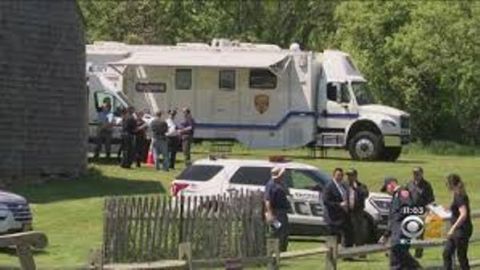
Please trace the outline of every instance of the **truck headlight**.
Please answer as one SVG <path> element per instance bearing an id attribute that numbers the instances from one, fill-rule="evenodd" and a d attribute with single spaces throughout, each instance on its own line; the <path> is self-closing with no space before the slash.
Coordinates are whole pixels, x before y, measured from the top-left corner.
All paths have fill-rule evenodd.
<path id="1" fill-rule="evenodd" d="M 372 205 L 380 211 L 385 212 L 390 210 L 391 202 L 390 200 L 381 199 L 377 198 L 371 198 L 370 201 Z"/>
<path id="2" fill-rule="evenodd" d="M 393 128 L 397 126 L 397 124 L 393 121 L 384 119 L 384 120 L 381 121 L 381 124 L 384 126 Z"/>

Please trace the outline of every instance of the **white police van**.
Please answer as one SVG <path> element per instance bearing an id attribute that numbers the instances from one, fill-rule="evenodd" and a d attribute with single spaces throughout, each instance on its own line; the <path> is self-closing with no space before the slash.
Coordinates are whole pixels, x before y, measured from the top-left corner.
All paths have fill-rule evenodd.
<path id="1" fill-rule="evenodd" d="M 322 190 L 331 178 L 329 174 L 313 166 L 294 162 L 277 162 L 262 160 L 213 159 L 205 159 L 196 161 L 193 165 L 187 168 L 171 183 L 171 195 L 176 196 L 180 195 L 187 196 L 209 196 L 227 193 L 231 194 L 243 191 L 263 191 L 265 185 L 271 176 L 271 169 L 277 165 L 285 168 L 284 180 L 289 189 L 291 208 L 289 215 L 292 235 L 319 235 L 326 234 L 327 230 L 323 217 Z M 374 241 L 376 236 L 386 228 L 391 197 L 385 194 L 371 192 L 366 201 L 365 213 L 367 222 L 360 228 L 354 228 L 362 231 L 368 241 Z"/>

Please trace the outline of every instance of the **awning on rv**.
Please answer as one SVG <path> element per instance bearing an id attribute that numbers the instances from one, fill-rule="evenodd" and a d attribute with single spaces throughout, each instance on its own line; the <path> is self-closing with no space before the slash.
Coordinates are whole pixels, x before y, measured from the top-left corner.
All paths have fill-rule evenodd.
<path id="1" fill-rule="evenodd" d="M 108 63 L 112 66 L 123 66 L 127 65 L 140 66 L 174 66 L 197 67 L 219 67 L 242 68 L 267 68 L 275 65 L 286 59 L 289 53 L 279 51 L 275 52 L 255 51 L 191 51 L 170 51 L 147 52 L 135 52 L 129 57 L 119 61 Z"/>

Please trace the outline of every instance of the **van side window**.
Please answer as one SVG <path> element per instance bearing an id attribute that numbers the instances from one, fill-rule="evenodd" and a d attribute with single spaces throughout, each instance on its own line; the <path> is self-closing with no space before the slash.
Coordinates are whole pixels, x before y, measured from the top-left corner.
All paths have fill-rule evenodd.
<path id="1" fill-rule="evenodd" d="M 230 182 L 236 184 L 254 185 L 263 186 L 270 180 L 271 176 L 271 167 L 240 167 L 235 173 L 232 177 Z"/>
<path id="2" fill-rule="evenodd" d="M 235 70 L 220 70 L 219 73 L 219 89 L 224 90 L 234 90 L 236 81 L 235 80 Z"/>
<path id="3" fill-rule="evenodd" d="M 270 70 L 266 69 L 252 69 L 251 71 L 250 69 L 249 83 L 249 87 L 255 89 L 275 89 L 277 85 L 277 79 L 276 75 L 271 72 Z"/>
<path id="4" fill-rule="evenodd" d="M 111 111 L 115 116 L 119 117 L 121 116 L 121 112 L 124 108 L 119 100 L 114 96 L 105 91 L 100 90 L 93 93 L 94 100 L 94 103 L 95 109 L 99 112 L 105 100 L 106 102 L 110 101 L 111 107 Z"/>
<path id="5" fill-rule="evenodd" d="M 322 184 L 313 173 L 307 170 L 301 170 L 293 169 L 288 171 L 289 173 L 291 183 L 289 183 L 289 187 L 295 188 L 296 189 L 317 190 L 321 190 L 322 188 Z"/>
<path id="6" fill-rule="evenodd" d="M 116 99 L 110 94 L 104 91 L 97 91 L 95 92 L 94 93 L 94 99 L 95 107 L 97 111 L 100 111 L 102 106 L 104 102 L 107 102 L 111 104 L 111 113 L 117 104 Z"/>
<path id="7" fill-rule="evenodd" d="M 192 70 L 190 69 L 176 69 L 175 78 L 175 88 L 178 90 L 190 90 L 192 86 Z"/>
<path id="8" fill-rule="evenodd" d="M 331 101 L 337 102 L 337 90 L 336 86 L 332 83 L 327 83 L 327 99 Z"/>

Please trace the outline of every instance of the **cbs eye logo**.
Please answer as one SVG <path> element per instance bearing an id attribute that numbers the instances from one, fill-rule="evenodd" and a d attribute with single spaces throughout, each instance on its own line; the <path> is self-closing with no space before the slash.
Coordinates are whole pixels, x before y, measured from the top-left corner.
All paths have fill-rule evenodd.
<path id="1" fill-rule="evenodd" d="M 414 239 L 418 237 L 423 233 L 425 228 L 423 220 L 418 216 L 413 215 L 409 216 L 408 216 L 402 221 L 401 226 L 402 233 L 407 237 L 411 239 Z"/>

